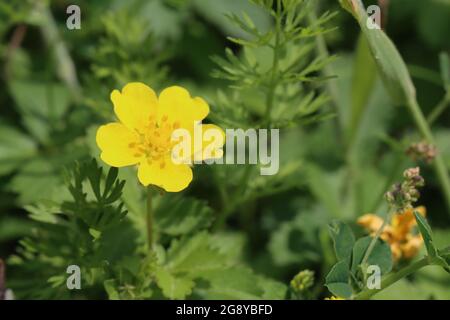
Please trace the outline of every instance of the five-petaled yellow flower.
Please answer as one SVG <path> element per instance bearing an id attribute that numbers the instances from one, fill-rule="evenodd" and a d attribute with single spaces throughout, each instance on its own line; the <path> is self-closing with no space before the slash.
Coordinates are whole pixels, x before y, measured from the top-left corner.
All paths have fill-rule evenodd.
<path id="1" fill-rule="evenodd" d="M 423 243 L 423 239 L 421 235 L 413 232 L 417 224 L 413 213 L 413 209 L 408 209 L 401 213 L 396 213 L 393 217 L 389 225 L 384 228 L 380 237 L 389 244 L 391 249 L 394 260 L 407 259 L 413 258 L 419 251 Z M 376 215 L 372 214 L 366 214 L 358 219 L 358 224 L 362 226 L 373 235 L 383 224 L 383 219 Z M 414 209 L 419 212 L 422 216 L 426 215 L 426 208 L 422 206 Z"/>
<path id="2" fill-rule="evenodd" d="M 198 97 L 192 98 L 187 90 L 177 86 L 169 87 L 162 91 L 158 98 L 151 88 L 142 83 L 128 83 L 121 92 L 115 89 L 111 94 L 111 98 L 118 121 L 101 126 L 97 131 L 96 140 L 97 144 L 101 150 L 101 159 L 110 166 L 119 167 L 138 165 L 138 179 L 145 186 L 152 184 L 160 187 L 169 192 L 178 192 L 187 187 L 192 180 L 193 176 L 192 169 L 188 164 L 174 162 L 172 156 L 172 149 L 177 142 L 173 142 L 172 133 L 179 128 L 184 129 L 193 134 L 200 125 L 203 132 L 209 129 L 220 130 L 220 134 L 224 135 L 223 130 L 216 126 L 209 124 L 203 125 L 199 122 L 209 114 L 209 106 L 203 99 Z M 223 153 L 221 149 L 223 142 L 221 143 L 220 148 L 213 156 L 204 156 L 200 150 L 195 150 L 192 142 L 192 153 L 190 157 L 199 152 L 202 159 L 221 157 Z M 202 136 L 200 149 L 205 149 L 205 142 Z"/>

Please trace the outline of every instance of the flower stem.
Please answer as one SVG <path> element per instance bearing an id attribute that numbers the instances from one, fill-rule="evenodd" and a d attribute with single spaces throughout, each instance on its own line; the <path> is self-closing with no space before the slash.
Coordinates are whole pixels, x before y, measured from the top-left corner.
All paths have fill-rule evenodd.
<path id="1" fill-rule="evenodd" d="M 148 187 L 147 188 L 147 201 L 146 199 L 147 205 L 146 223 L 147 231 L 147 236 L 148 246 L 149 250 L 152 250 L 153 244 L 153 233 L 154 219 L 152 205 L 152 191 L 150 186 Z"/>
<path id="2" fill-rule="evenodd" d="M 411 112 L 416 123 L 416 125 L 425 140 L 432 145 L 436 145 L 435 140 L 432 133 L 428 123 L 423 114 L 415 98 L 413 98 L 408 101 L 407 105 Z M 446 201 L 448 212 L 450 212 L 450 180 L 449 175 L 447 171 L 446 166 L 441 154 L 439 152 L 435 158 L 434 164 L 437 177 L 442 187 Z"/>
<path id="3" fill-rule="evenodd" d="M 449 90 L 444 97 L 432 111 L 427 118 L 428 124 L 431 125 L 434 123 L 445 110 L 450 104 L 450 90 Z"/>
<path id="4" fill-rule="evenodd" d="M 366 251 L 362 261 L 360 264 L 364 266 L 369 258 L 382 232 L 386 226 L 388 222 L 389 220 L 390 222 L 393 213 L 391 209 L 387 215 L 379 229 L 377 231 L 375 235 L 369 245 Z"/>
<path id="5" fill-rule="evenodd" d="M 395 273 L 388 275 L 382 279 L 380 289 L 366 289 L 362 291 L 354 297 L 354 300 L 365 300 L 369 299 L 374 295 L 390 286 L 399 280 L 409 275 L 426 266 L 430 265 L 428 258 L 429 257 L 425 257 L 408 266 Z"/>

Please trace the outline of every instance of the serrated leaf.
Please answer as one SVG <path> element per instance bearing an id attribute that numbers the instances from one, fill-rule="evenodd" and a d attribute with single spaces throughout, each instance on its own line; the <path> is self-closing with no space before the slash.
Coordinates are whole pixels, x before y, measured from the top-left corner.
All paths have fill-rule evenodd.
<path id="1" fill-rule="evenodd" d="M 166 265 L 169 269 L 176 273 L 188 273 L 194 276 L 211 269 L 225 268 L 227 264 L 226 257 L 217 250 L 211 246 L 211 238 L 209 234 L 205 232 L 203 232 L 191 237 L 186 237 L 180 240 L 174 241 L 167 252 Z"/>
<path id="2" fill-rule="evenodd" d="M 170 299 L 184 299 L 191 294 L 193 288 L 195 283 L 192 279 L 185 277 L 179 276 L 175 276 L 167 270 L 163 268 L 159 268 L 155 273 L 156 282 L 163 292 L 164 295 Z"/>
<path id="3" fill-rule="evenodd" d="M 203 201 L 192 198 L 182 197 L 178 195 L 170 195 L 168 194 L 163 197 L 155 210 L 155 217 L 156 223 L 160 232 L 173 236 L 178 236 L 194 232 L 208 227 L 212 221 L 212 209 Z"/>

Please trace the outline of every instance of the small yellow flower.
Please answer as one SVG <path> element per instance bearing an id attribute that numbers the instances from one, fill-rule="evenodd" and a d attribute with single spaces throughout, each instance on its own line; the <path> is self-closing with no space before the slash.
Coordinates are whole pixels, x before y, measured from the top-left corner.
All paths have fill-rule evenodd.
<path id="1" fill-rule="evenodd" d="M 328 298 L 323 299 L 326 300 L 344 300 L 346 299 L 336 296 L 332 296 Z"/>
<path id="2" fill-rule="evenodd" d="M 416 226 L 416 221 L 413 213 L 413 209 L 407 209 L 402 213 L 398 213 L 394 215 L 389 225 L 385 227 L 380 237 L 389 244 L 391 249 L 394 260 L 407 259 L 413 258 L 419 251 L 423 243 L 423 239 L 420 234 L 414 234 L 413 231 Z M 383 219 L 376 215 L 372 214 L 366 214 L 358 219 L 358 224 L 364 227 L 369 232 L 370 232 L 373 236 L 383 223 Z M 422 216 L 426 215 L 426 208 L 422 206 L 414 209 L 419 212 Z"/>
<path id="3" fill-rule="evenodd" d="M 172 150 L 176 143 L 172 138 L 172 133 L 178 129 L 185 129 L 192 137 L 199 128 L 203 131 L 214 129 L 219 130 L 224 137 L 223 130 L 216 126 L 209 124 L 203 125 L 199 122 L 209 114 L 209 106 L 203 99 L 198 97 L 192 98 L 187 90 L 177 86 L 169 87 L 162 91 L 158 98 L 151 88 L 142 83 L 128 83 L 121 92 L 115 89 L 111 94 L 111 98 L 118 121 L 101 126 L 97 131 L 96 140 L 97 144 L 101 150 L 101 159 L 110 166 L 119 167 L 138 165 L 138 179 L 145 186 L 152 184 L 160 187 L 169 192 L 177 192 L 186 188 L 192 180 L 193 176 L 191 167 L 185 163 L 174 163 L 172 156 Z M 185 156 L 192 158 L 200 151 L 201 160 L 222 157 L 221 149 L 209 157 L 204 157 L 202 151 L 206 146 L 202 135 L 199 147 L 194 147 L 194 138 L 191 139 L 191 154 Z"/>

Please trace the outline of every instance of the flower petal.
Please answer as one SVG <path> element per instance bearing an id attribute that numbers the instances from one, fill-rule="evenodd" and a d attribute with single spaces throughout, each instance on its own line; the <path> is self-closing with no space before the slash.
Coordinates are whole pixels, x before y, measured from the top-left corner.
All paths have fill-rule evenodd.
<path id="1" fill-rule="evenodd" d="M 120 167 L 138 164 L 141 158 L 134 155 L 132 149 L 129 148 L 129 145 L 136 142 L 138 138 L 135 133 L 120 123 L 111 123 L 101 126 L 97 129 L 96 140 L 97 144 L 102 152 L 100 157 L 107 164 L 114 167 Z"/>
<path id="2" fill-rule="evenodd" d="M 223 155 L 223 146 L 225 142 L 225 132 L 219 127 L 215 125 L 211 124 L 202 125 L 202 134 L 203 132 L 202 141 L 202 160 L 215 159 L 221 158 Z M 194 145 L 194 154 L 197 154 L 198 150 L 197 152 Z"/>
<path id="3" fill-rule="evenodd" d="M 158 108 L 158 101 L 155 92 L 148 86 L 142 83 L 134 82 L 126 85 L 122 90 L 122 93 L 115 89 L 111 94 L 111 99 L 114 105 L 114 111 L 120 121 L 130 129 L 141 131 L 149 121 L 150 117 L 153 117 L 155 122 Z"/>
<path id="4" fill-rule="evenodd" d="M 169 192 L 178 192 L 183 190 L 189 185 L 193 178 L 192 168 L 185 164 L 174 164 L 170 157 L 166 157 L 163 164 L 157 161 L 152 161 L 150 165 L 146 160 L 139 165 L 138 174 L 139 181 L 145 186 L 152 184 L 160 187 Z"/>
<path id="5" fill-rule="evenodd" d="M 201 121 L 209 114 L 209 105 L 200 97 L 192 98 L 187 90 L 178 86 L 173 86 L 163 90 L 159 96 L 159 106 L 158 119 L 161 119 L 166 116 L 170 122 L 178 122 L 182 128 L 191 129 L 193 126 L 195 121 Z"/>
<path id="6" fill-rule="evenodd" d="M 357 220 L 357 223 L 364 228 L 369 231 L 376 231 L 380 228 L 383 223 L 383 219 L 380 217 L 374 214 L 365 214 Z"/>

